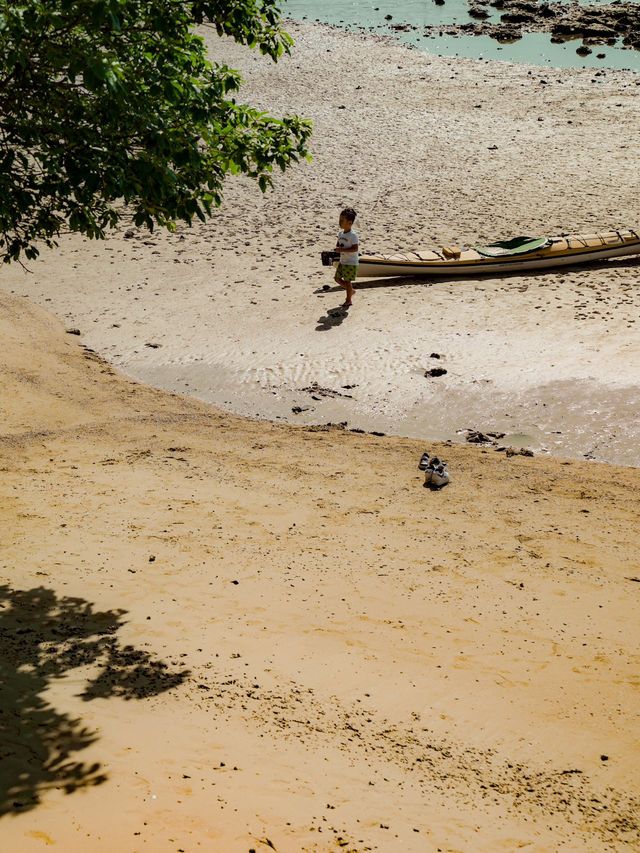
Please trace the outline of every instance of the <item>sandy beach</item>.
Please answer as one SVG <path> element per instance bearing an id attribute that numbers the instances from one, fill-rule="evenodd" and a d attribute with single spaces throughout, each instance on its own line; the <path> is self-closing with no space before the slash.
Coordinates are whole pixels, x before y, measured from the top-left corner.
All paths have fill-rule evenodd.
<path id="1" fill-rule="evenodd" d="M 0 282 L 0 498 L 1 786 L 0 847 L 9 851 L 278 853 L 513 853 L 591 853 L 640 850 L 639 626 L 638 261 L 622 261 L 563 272 L 466 282 L 391 280 L 359 287 L 347 318 L 328 313 L 343 299 L 317 257 L 335 239 L 338 209 L 355 205 L 362 244 L 382 251 L 497 238 L 519 232 L 583 231 L 636 225 L 637 78 L 634 74 L 562 71 L 444 59 L 321 27 L 291 24 L 295 53 L 277 66 L 212 39 L 213 56 L 245 71 L 247 99 L 274 112 L 301 112 L 314 121 L 313 161 L 285 174 L 267 197 L 242 180 L 230 183 L 225 206 L 211 223 L 169 235 L 123 230 L 101 244 L 69 236 L 25 271 L 4 268 Z M 416 463 L 425 449 L 447 460 L 452 482 L 439 492 L 426 489 Z M 504 432 L 503 445 L 533 446 L 535 456 L 464 443 L 464 428 Z M 437 361 L 448 373 L 432 380 L 423 375 Z"/>
<path id="2" fill-rule="evenodd" d="M 343 301 L 341 290 L 321 291 L 333 274 L 320 266 L 319 251 L 335 246 L 338 213 L 347 203 L 360 212 L 355 224 L 364 250 L 389 251 L 471 244 L 527 233 L 534 236 L 638 226 L 639 171 L 634 157 L 640 143 L 637 115 L 640 81 L 636 73 L 559 70 L 431 56 L 393 44 L 325 28 L 290 23 L 296 46 L 292 57 L 276 65 L 229 42 L 211 41 L 211 56 L 243 70 L 246 100 L 277 115 L 293 111 L 313 120 L 312 161 L 276 177 L 276 189 L 263 197 L 249 181 L 229 180 L 225 204 L 212 221 L 171 235 L 124 229 L 103 244 L 70 237 L 23 273 L 19 268 L 3 271 L 3 288 L 34 299 L 83 333 L 83 340 L 127 374 L 167 389 L 184 392 L 240 414 L 304 424 L 347 421 L 349 426 L 414 437 L 464 440 L 465 429 L 502 432 L 538 451 L 628 465 L 640 465 L 640 377 L 638 259 L 620 259 L 591 267 L 479 280 L 365 280 L 348 319 L 330 313 Z M 435 379 L 424 377 L 436 352 L 447 374 Z"/>

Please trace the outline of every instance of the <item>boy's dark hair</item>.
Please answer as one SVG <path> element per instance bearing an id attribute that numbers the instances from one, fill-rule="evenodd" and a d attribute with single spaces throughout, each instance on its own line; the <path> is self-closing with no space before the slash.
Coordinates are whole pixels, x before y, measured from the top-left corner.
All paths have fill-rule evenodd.
<path id="1" fill-rule="evenodd" d="M 352 208 L 346 208 L 341 211 L 340 217 L 344 217 L 348 220 L 353 223 L 356 217 L 356 211 Z"/>

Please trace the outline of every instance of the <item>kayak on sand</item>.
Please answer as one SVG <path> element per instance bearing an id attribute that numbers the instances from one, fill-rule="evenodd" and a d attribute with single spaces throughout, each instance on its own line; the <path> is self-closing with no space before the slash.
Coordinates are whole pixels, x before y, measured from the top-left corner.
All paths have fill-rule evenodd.
<path id="1" fill-rule="evenodd" d="M 462 250 L 456 247 L 445 247 L 439 250 L 386 254 L 372 253 L 359 255 L 358 278 L 401 276 L 445 275 L 462 276 L 524 271 L 580 264 L 621 256 L 640 254 L 640 230 L 629 229 L 624 231 L 609 231 L 586 235 L 576 234 L 534 238 L 524 236 Z M 334 252 L 322 252 L 322 263 L 328 266 L 336 263 L 337 259 Z"/>

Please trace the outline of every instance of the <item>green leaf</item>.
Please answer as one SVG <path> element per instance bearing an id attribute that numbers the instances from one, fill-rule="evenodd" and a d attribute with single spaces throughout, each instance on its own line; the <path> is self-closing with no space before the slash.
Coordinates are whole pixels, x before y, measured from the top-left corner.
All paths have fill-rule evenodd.
<path id="1" fill-rule="evenodd" d="M 276 118 L 235 100 L 243 80 L 238 71 L 210 62 L 203 40 L 192 29 L 196 20 L 210 20 L 220 33 L 277 59 L 291 49 L 292 39 L 281 31 L 278 0 L 74 0 L 0 0 L 0 78 L 12 82 L 0 90 L 0 253 L 4 261 L 36 256 L 38 242 L 52 247 L 61 229 L 71 228 L 99 240 L 126 215 L 141 227 L 174 229 L 176 220 L 205 220 L 222 201 L 225 179 L 241 174 L 249 175 L 265 193 L 272 184 L 271 171 L 276 166 L 283 171 L 308 153 L 311 124 L 296 117 Z"/>

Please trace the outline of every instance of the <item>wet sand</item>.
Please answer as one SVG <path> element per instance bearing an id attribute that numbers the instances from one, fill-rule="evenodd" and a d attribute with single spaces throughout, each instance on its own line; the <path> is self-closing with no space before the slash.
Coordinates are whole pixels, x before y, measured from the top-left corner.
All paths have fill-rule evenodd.
<path id="1" fill-rule="evenodd" d="M 212 40 L 212 56 L 244 70 L 246 99 L 277 114 L 297 111 L 313 120 L 312 160 L 276 178 L 276 189 L 262 198 L 250 181 L 229 181 L 225 205 L 212 222 L 172 234 L 121 231 L 102 245 L 65 237 L 59 253 L 45 253 L 27 277 L 18 268 L 3 273 L 3 287 L 34 299 L 83 332 L 83 340 L 128 374 L 249 416 L 303 423 L 346 422 L 352 427 L 415 437 L 464 440 L 465 429 L 525 436 L 535 451 L 630 465 L 640 464 L 639 323 L 638 259 L 621 259 L 588 267 L 517 276 L 460 281 L 401 279 L 363 281 L 348 317 L 335 312 L 343 292 L 322 290 L 333 275 L 319 264 L 319 252 L 334 245 L 339 210 L 348 203 L 358 209 L 357 229 L 364 249 L 390 251 L 487 241 L 520 234 L 552 234 L 636 226 L 639 180 L 633 153 L 640 143 L 635 107 L 640 91 L 635 73 L 562 70 L 434 57 L 386 42 L 311 25 L 291 23 L 295 52 L 276 66 L 229 43 Z M 435 351 L 447 375 L 429 379 Z"/>

